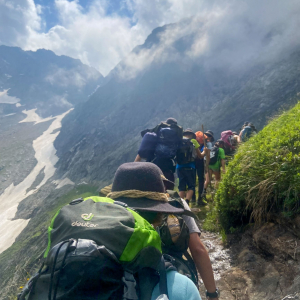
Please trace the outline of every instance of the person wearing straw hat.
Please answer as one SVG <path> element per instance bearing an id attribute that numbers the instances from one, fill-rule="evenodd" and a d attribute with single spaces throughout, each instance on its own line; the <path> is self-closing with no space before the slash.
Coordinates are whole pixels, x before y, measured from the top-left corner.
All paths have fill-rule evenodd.
<path id="1" fill-rule="evenodd" d="M 168 180 L 162 174 L 161 170 L 154 163 L 144 162 L 132 162 L 123 164 L 116 171 L 111 190 L 107 197 L 127 204 L 130 208 L 134 209 L 143 217 L 152 224 L 155 228 L 161 224 L 164 214 L 184 214 L 185 210 L 189 210 L 188 205 L 184 201 L 184 208 L 179 208 L 174 206 L 169 203 L 169 198 L 165 191 L 164 180 Z M 219 297 L 219 292 L 216 288 L 212 267 L 207 251 L 200 238 L 201 233 L 194 219 L 188 216 L 182 215 L 188 227 L 190 235 L 189 242 L 189 247 L 196 266 L 201 276 L 207 291 L 208 299 L 215 300 Z M 190 279 L 176 272 L 168 272 L 167 276 L 168 282 L 169 300 L 182 299 L 200 299 L 199 293 Z M 154 295 L 158 289 L 156 286 L 152 295 L 152 299 L 155 299 Z"/>

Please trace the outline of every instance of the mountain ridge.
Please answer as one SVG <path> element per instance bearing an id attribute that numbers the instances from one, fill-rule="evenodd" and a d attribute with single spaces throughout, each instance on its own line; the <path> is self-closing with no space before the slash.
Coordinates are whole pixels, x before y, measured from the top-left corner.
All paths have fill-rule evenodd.
<path id="1" fill-rule="evenodd" d="M 61 114 L 77 104 L 86 100 L 89 95 L 94 92 L 95 88 L 103 83 L 103 76 L 94 68 L 84 65 L 80 60 L 71 58 L 63 55 L 58 56 L 50 50 L 40 49 L 36 51 L 25 51 L 20 48 L 0 45 L 0 90 L 5 91 L 7 96 L 17 98 L 22 105 L 26 105 L 25 108 L 30 109 L 36 108 L 40 116 L 45 117 Z M 14 112 L 12 106 L 10 111 Z M 0 106 L 2 101 L 0 96 Z"/>

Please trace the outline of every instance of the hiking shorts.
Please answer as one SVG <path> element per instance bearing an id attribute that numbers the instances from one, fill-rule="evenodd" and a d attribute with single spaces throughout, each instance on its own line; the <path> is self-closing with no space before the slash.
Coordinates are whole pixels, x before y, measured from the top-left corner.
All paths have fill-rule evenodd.
<path id="1" fill-rule="evenodd" d="M 178 170 L 177 168 L 177 173 L 179 180 L 179 188 L 178 186 L 179 191 L 182 191 L 191 190 L 195 191 L 196 177 L 196 170 L 193 168 L 179 168 Z"/>

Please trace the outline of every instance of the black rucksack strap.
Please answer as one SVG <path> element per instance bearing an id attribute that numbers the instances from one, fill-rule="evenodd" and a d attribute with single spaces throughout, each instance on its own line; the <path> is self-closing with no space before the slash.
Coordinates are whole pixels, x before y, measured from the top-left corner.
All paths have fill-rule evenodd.
<path id="1" fill-rule="evenodd" d="M 123 300 L 138 300 L 138 298 L 136 290 L 136 281 L 133 274 L 127 271 L 124 271 L 124 275 L 122 279 L 123 283 L 124 283 L 124 287 Z"/>
<path id="2" fill-rule="evenodd" d="M 190 271 L 194 274 L 191 274 L 194 276 L 194 280 L 192 279 L 193 281 L 198 283 L 199 282 L 198 273 L 194 262 L 192 258 L 188 252 L 189 251 L 186 251 L 183 253 L 186 258 L 188 262 Z M 196 283 L 197 287 L 199 286 Z"/>
<path id="3" fill-rule="evenodd" d="M 167 277 L 165 263 L 164 257 L 162 255 L 161 260 L 159 267 L 159 271 L 160 277 L 159 286 L 161 296 L 163 294 L 164 294 L 168 296 L 167 279 Z"/>

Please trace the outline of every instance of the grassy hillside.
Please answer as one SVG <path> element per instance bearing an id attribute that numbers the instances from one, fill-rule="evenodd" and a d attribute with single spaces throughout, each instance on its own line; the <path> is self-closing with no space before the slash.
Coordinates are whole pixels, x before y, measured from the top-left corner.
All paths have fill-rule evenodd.
<path id="1" fill-rule="evenodd" d="M 282 218 L 291 218 L 300 213 L 300 102 L 295 107 L 283 113 L 278 117 L 272 120 L 263 130 L 253 137 L 247 142 L 241 145 L 235 157 L 229 164 L 226 172 L 217 192 L 216 199 L 216 205 L 213 215 L 218 219 L 221 226 L 226 231 L 233 231 L 236 227 L 247 224 L 253 221 L 260 223 L 265 221 L 274 216 Z M 206 225 L 209 226 L 212 222 L 211 218 Z"/>

